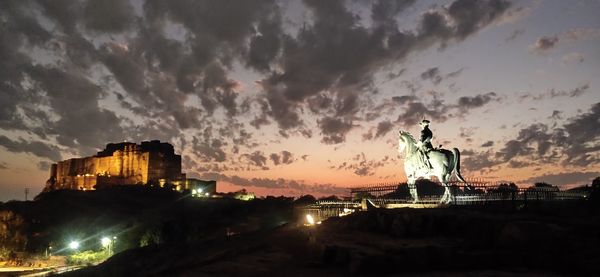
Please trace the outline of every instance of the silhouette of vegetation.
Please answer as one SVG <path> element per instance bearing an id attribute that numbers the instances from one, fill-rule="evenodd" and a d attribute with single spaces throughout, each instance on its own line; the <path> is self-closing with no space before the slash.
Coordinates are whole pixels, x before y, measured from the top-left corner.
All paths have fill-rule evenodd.
<path id="1" fill-rule="evenodd" d="M 303 195 L 294 200 L 294 205 L 299 206 L 304 206 L 316 203 L 316 199 L 314 196 L 310 195 Z"/>
<path id="2" fill-rule="evenodd" d="M 81 250 L 99 249 L 99 239 L 106 235 L 118 237 L 113 250 L 117 252 L 134 247 L 165 243 L 184 243 L 223 233 L 226 227 L 237 232 L 270 228 L 289 222 L 292 215 L 292 198 L 282 197 L 270 197 L 248 201 L 242 201 L 226 198 L 220 199 L 198 198 L 160 187 L 132 186 L 120 186 L 90 191 L 61 190 L 44 193 L 36 197 L 36 201 L 6 203 L 0 206 L 0 244 L 13 250 L 42 253 L 52 244 L 57 255 L 68 253 L 66 245 L 70 240 L 81 240 Z"/>

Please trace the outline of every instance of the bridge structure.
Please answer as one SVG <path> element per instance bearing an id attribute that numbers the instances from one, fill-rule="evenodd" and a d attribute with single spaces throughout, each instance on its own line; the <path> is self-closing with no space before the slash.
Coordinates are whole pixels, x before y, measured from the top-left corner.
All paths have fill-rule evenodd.
<path id="1" fill-rule="evenodd" d="M 481 179 L 466 179 L 464 183 L 455 179 L 448 182 L 451 187 L 452 199 L 450 206 L 487 205 L 499 205 L 511 207 L 526 206 L 531 203 L 566 200 L 585 200 L 589 195 L 583 192 L 561 191 L 556 187 L 536 187 L 522 188 L 507 182 L 492 182 Z M 380 183 L 348 188 L 351 198 L 344 200 L 333 201 L 329 200 L 318 201 L 314 204 L 304 208 L 307 213 L 313 214 L 316 218 L 323 219 L 333 216 L 338 216 L 347 214 L 357 210 L 364 210 L 370 207 L 385 208 L 431 208 L 449 206 L 439 204 L 442 195 L 419 195 L 419 201 L 415 203 L 408 197 L 402 198 L 393 193 L 400 191 L 403 186 L 407 186 L 407 182 L 390 182 L 388 183 Z M 441 182 L 434 182 L 440 186 Z M 416 189 L 419 190 L 419 184 Z"/>

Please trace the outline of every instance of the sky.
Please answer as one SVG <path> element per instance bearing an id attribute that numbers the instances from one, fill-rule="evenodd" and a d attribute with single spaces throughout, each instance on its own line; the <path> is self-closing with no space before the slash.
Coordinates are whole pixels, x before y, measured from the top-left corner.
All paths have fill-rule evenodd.
<path id="1" fill-rule="evenodd" d="M 462 176 L 493 181 L 510 181 L 525 187 L 541 180 L 564 188 L 588 183 L 600 174 L 600 82 L 600 1 L 548 1 L 468 0 L 441 1 L 387 0 L 375 1 L 265 0 L 237 1 L 215 0 L 72 0 L 0 0 L 0 201 L 24 198 L 24 188 L 30 188 L 30 198 L 41 191 L 49 175 L 49 165 L 60 160 L 93 155 L 109 142 L 158 140 L 170 142 L 182 157 L 182 170 L 190 177 L 217 180 L 220 192 L 245 188 L 260 195 L 347 194 L 348 187 L 405 180 L 402 154 L 397 152 L 399 129 L 418 135 L 418 123 L 422 118 L 430 119 L 434 145 L 460 148 Z"/>

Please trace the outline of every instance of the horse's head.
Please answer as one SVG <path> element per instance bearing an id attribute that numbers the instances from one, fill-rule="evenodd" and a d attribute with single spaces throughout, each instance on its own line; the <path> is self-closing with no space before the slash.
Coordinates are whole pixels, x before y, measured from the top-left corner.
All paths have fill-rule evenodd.
<path id="1" fill-rule="evenodd" d="M 398 141 L 398 150 L 400 153 L 404 152 L 405 147 L 407 142 L 405 138 L 406 136 L 406 132 L 399 130 L 398 133 L 399 136 Z"/>
<path id="2" fill-rule="evenodd" d="M 411 134 L 407 132 L 400 130 L 398 132 L 399 137 L 398 142 L 398 151 L 402 153 L 406 148 L 407 147 L 408 147 L 408 151 L 412 151 L 414 147 L 415 141 Z"/>

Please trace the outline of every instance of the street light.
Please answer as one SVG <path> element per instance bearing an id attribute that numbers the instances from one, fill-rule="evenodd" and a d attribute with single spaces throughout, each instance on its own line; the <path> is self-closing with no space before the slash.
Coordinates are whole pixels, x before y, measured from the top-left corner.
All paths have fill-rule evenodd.
<path id="1" fill-rule="evenodd" d="M 107 237 L 103 237 L 101 240 L 101 245 L 104 247 L 108 247 L 111 243 L 111 239 Z"/>
<path id="2" fill-rule="evenodd" d="M 312 215 L 308 214 L 306 216 L 307 221 L 309 225 L 313 225 L 315 224 L 314 217 L 313 219 Z"/>
<path id="3" fill-rule="evenodd" d="M 112 246 L 116 240 L 117 237 L 115 236 L 114 235 L 113 239 L 109 238 L 110 237 L 105 237 L 101 238 L 101 245 L 108 250 L 107 251 L 107 252 L 109 256 L 112 255 L 112 251 L 111 251 Z"/>
<path id="4" fill-rule="evenodd" d="M 77 250 L 79 248 L 80 244 L 78 241 L 71 241 L 69 244 L 69 248 L 73 250 Z"/>

